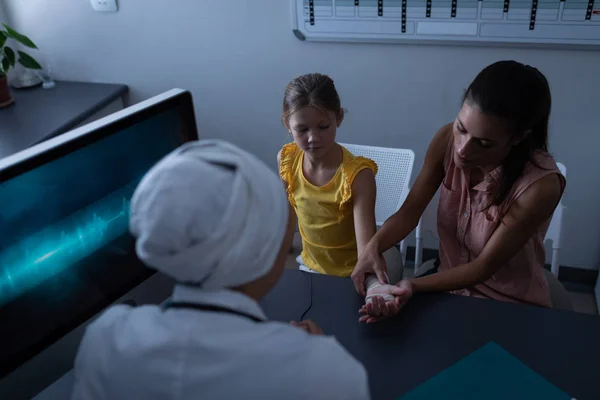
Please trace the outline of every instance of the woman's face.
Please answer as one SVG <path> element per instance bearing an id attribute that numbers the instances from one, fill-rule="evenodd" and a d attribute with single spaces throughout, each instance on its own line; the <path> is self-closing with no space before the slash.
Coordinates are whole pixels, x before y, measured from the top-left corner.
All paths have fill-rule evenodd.
<path id="1" fill-rule="evenodd" d="M 288 123 L 288 128 L 293 137 L 296 144 L 312 158 L 319 158 L 325 155 L 331 149 L 335 142 L 337 128 L 340 126 L 343 118 L 343 111 L 340 110 L 339 115 L 331 111 L 323 111 L 314 107 L 306 107 L 299 110 L 290 116 Z"/>
<path id="2" fill-rule="evenodd" d="M 500 164 L 506 158 L 515 142 L 502 119 L 494 116 L 482 113 L 477 106 L 465 101 L 453 125 L 454 151 L 454 162 L 460 168 L 483 168 L 487 167 L 494 168 Z"/>

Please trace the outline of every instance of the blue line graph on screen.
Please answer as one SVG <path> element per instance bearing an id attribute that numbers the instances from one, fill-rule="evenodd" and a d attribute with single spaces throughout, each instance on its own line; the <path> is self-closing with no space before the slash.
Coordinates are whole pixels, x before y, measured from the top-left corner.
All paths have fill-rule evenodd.
<path id="1" fill-rule="evenodd" d="M 41 231 L 25 238 L 15 245 L 4 250 L 0 255 L 0 305 L 4 304 L 47 279 L 88 256 L 124 234 L 128 231 L 129 213 L 129 200 L 136 185 L 129 185 L 99 200 Z"/>

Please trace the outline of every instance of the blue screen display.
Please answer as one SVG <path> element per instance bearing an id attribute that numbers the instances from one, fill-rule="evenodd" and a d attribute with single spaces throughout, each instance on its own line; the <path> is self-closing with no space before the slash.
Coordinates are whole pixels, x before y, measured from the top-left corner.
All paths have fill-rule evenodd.
<path id="1" fill-rule="evenodd" d="M 10 179 L 0 183 L 0 363 L 6 366 L 17 361 L 43 338 L 65 325 L 66 321 L 88 313 L 90 308 L 110 304 L 117 291 L 121 295 L 151 273 L 135 257 L 132 237 L 128 233 L 129 201 L 138 183 L 146 172 L 160 159 L 186 141 L 196 138 L 195 125 L 182 120 L 181 110 L 170 108 L 162 112 Z M 0 368 L 0 377 L 8 371 Z"/>
<path id="2" fill-rule="evenodd" d="M 28 172 L 0 185 L 0 196 L 2 203 L 0 210 L 0 306 L 53 275 L 66 269 L 126 233 L 128 229 L 129 201 L 137 184 L 146 171 L 163 156 L 178 146 L 182 142 L 179 136 L 164 134 L 172 129 L 176 134 L 179 115 L 167 112 L 153 118 Z"/>

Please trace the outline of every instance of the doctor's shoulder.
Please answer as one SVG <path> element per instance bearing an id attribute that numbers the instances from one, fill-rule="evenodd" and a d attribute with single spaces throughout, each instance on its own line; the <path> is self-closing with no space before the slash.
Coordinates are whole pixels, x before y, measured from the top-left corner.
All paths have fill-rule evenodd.
<path id="1" fill-rule="evenodd" d="M 82 346 L 85 344 L 86 340 L 98 340 L 109 331 L 112 331 L 114 325 L 127 318 L 134 308 L 128 305 L 122 304 L 110 306 L 106 309 L 94 320 L 87 326 L 82 342 Z"/>
<path id="2" fill-rule="evenodd" d="M 97 385 L 99 381 L 103 381 L 111 372 L 104 367 L 110 360 L 115 341 L 116 333 L 130 314 L 133 308 L 128 305 L 116 305 L 108 308 L 87 326 L 77 352 L 74 364 L 74 382 L 71 400 L 80 400 L 99 399 L 105 397 L 104 389 Z"/>
<path id="3" fill-rule="evenodd" d="M 113 350 L 117 347 L 128 344 L 133 344 L 137 342 L 139 338 L 134 334 L 132 335 L 135 326 L 145 322 L 144 326 L 152 322 L 155 318 L 154 314 L 160 314 L 160 307 L 147 305 L 135 307 L 125 304 L 117 304 L 109 307 L 87 326 L 78 350 L 76 361 L 76 367 L 87 368 L 86 363 L 88 362 L 93 365 L 100 358 L 107 358 L 111 352 L 106 350 Z"/>

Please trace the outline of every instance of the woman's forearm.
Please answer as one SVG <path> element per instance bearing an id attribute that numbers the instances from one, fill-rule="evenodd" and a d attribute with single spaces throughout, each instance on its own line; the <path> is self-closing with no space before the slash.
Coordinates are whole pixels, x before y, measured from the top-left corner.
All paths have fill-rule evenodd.
<path id="1" fill-rule="evenodd" d="M 404 239 L 416 228 L 419 219 L 414 216 L 419 213 L 412 213 L 408 210 L 401 209 L 389 218 L 377 232 L 374 236 L 371 242 L 372 245 L 376 246 L 377 251 L 381 254 Z"/>
<path id="2" fill-rule="evenodd" d="M 442 292 L 463 289 L 484 282 L 491 277 L 490 273 L 473 261 L 473 263 L 463 264 L 447 270 L 419 278 L 413 278 L 409 279 L 415 293 L 420 292 Z"/>

